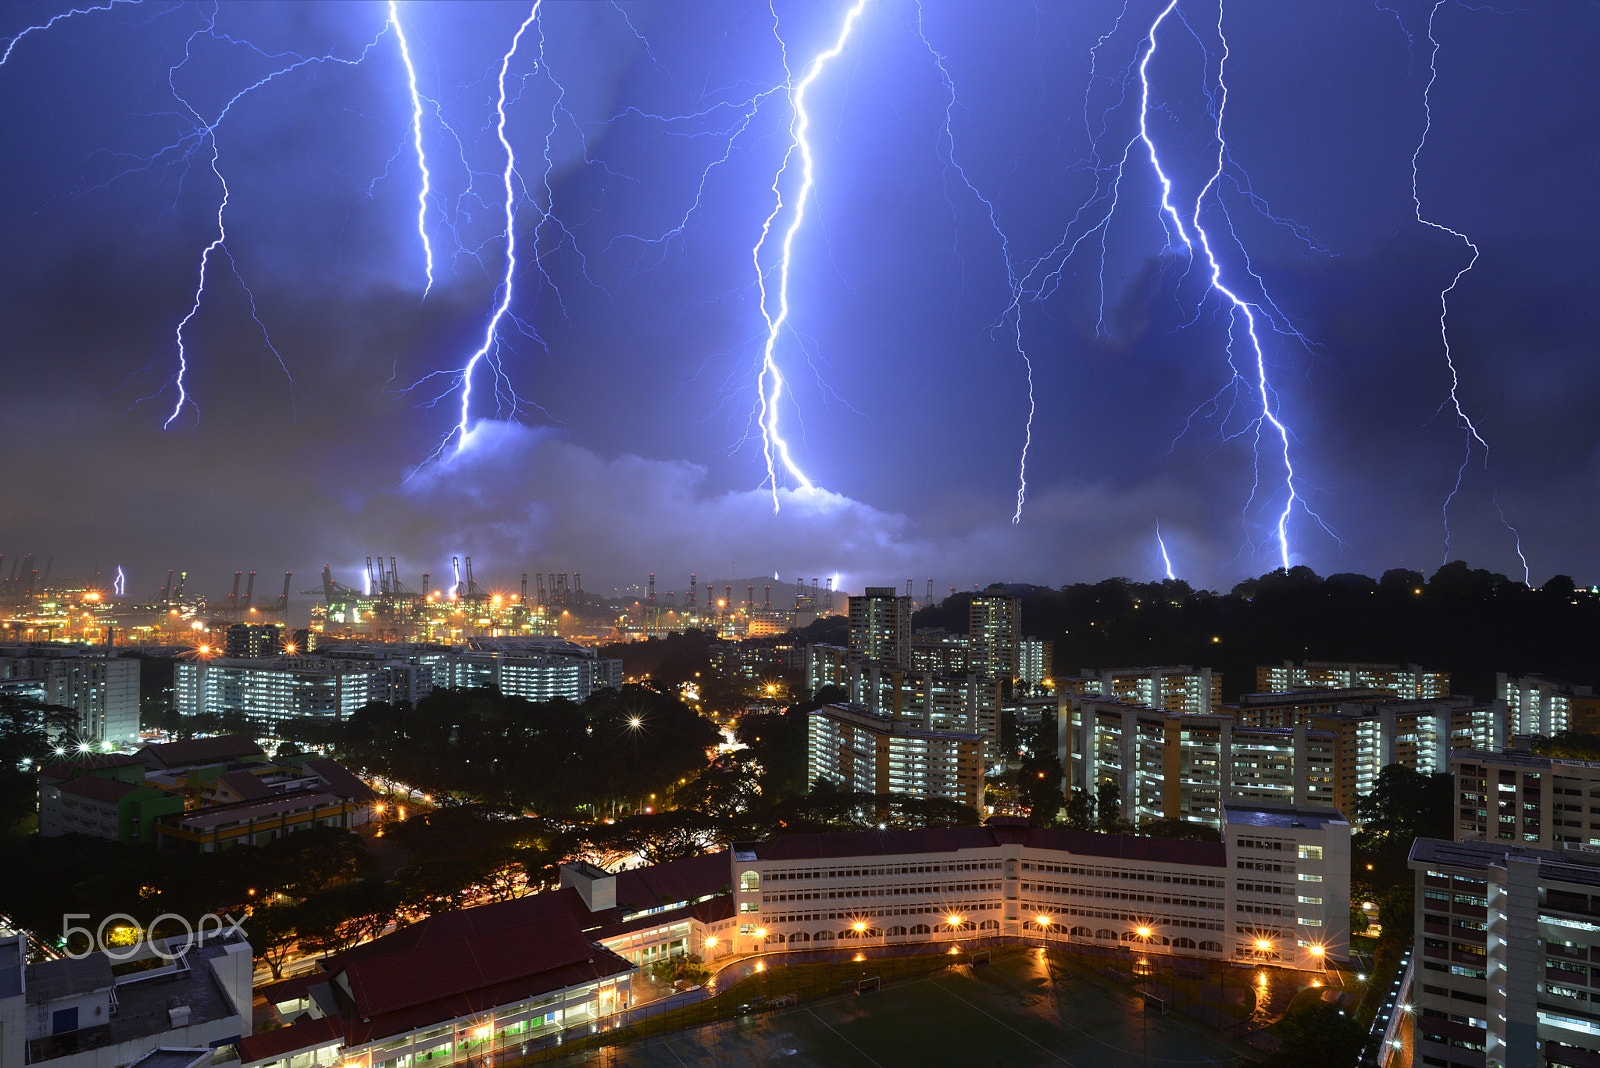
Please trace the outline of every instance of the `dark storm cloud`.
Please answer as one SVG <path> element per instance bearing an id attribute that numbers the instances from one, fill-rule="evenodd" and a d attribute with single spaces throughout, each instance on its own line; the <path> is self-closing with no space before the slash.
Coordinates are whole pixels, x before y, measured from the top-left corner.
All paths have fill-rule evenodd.
<path id="1" fill-rule="evenodd" d="M 199 574 L 347 566 L 380 549 L 439 571 L 453 552 L 471 552 L 492 575 L 582 568 L 600 590 L 654 571 L 842 572 L 858 584 L 932 575 L 939 586 L 1009 578 L 1045 582 L 1158 574 L 1157 523 L 1184 577 L 1219 586 L 1274 566 L 1275 452 L 1252 448 L 1250 367 L 1229 392 L 1228 313 L 1190 261 L 1165 249 L 1153 178 L 1137 150 L 1129 158 L 1117 217 L 1083 244 L 1045 297 L 1020 306 L 1038 406 L 1022 525 L 1010 524 L 1027 406 L 1023 365 L 1010 343 L 1000 237 L 946 158 L 944 88 L 908 4 L 871 0 L 849 48 L 814 88 L 817 194 L 795 248 L 793 334 L 778 347 L 796 402 L 783 410 L 800 461 L 824 492 L 787 496 L 774 518 L 752 419 L 762 326 L 750 258 L 787 140 L 788 113 L 774 96 L 727 153 L 716 123 L 650 120 L 743 99 L 782 80 L 782 52 L 761 4 L 623 5 L 648 50 L 611 5 L 550 5 L 542 29 L 560 97 L 527 50 L 513 67 L 508 132 L 524 158 L 515 313 L 540 340 L 512 331 L 499 355 L 527 428 L 488 418 L 462 455 L 416 470 L 452 426 L 458 403 L 441 378 L 479 344 L 501 266 L 494 77 L 522 5 L 403 3 L 427 108 L 438 285 L 423 299 L 408 95 L 382 4 L 221 4 L 216 27 L 269 53 L 368 55 L 360 65 L 313 64 L 240 99 L 214 141 L 230 189 L 228 258 L 212 259 L 208 297 L 188 329 L 194 408 L 163 434 L 175 361 L 172 332 L 189 308 L 221 194 L 205 142 L 140 163 L 189 128 L 165 81 L 171 66 L 175 86 L 205 114 L 280 62 L 204 35 L 200 8 L 122 5 L 26 38 L 0 72 L 9 160 L 0 194 L 10 255 L 0 261 L 0 421 L 14 483 L 0 508 L 0 551 L 55 553 L 65 573 L 115 559 L 146 577 L 185 565 Z M 1435 566 L 1444 556 L 1444 504 L 1464 455 L 1438 329 L 1438 292 L 1468 260 L 1464 244 L 1415 220 L 1409 186 L 1429 70 L 1428 3 L 1399 4 L 1399 20 L 1369 4 L 1229 3 L 1229 149 L 1238 169 L 1206 220 L 1225 242 L 1223 268 L 1251 301 L 1264 285 L 1307 344 L 1272 334 L 1265 353 L 1310 508 L 1291 521 L 1297 559 L 1323 572 Z M 1463 404 L 1493 448 L 1474 452 L 1451 510 L 1451 555 L 1520 576 L 1507 519 L 1518 525 L 1536 582 L 1555 571 L 1592 579 L 1600 432 L 1593 420 L 1597 203 L 1599 94 L 1587 53 L 1600 13 L 1483 10 L 1450 3 L 1438 8 L 1434 127 L 1418 165 L 1425 214 L 1474 237 L 1483 255 L 1453 295 L 1451 333 Z M 1157 4 L 1135 4 L 1089 62 L 1122 5 L 926 5 L 925 26 L 962 93 L 952 117 L 956 157 L 992 204 L 1018 264 L 1047 253 L 1096 184 L 1089 129 L 1106 128 L 1097 162 L 1114 165 L 1134 128 L 1128 71 Z M 1215 76 L 1217 7 L 1195 1 L 1163 35 L 1151 118 L 1184 204 L 1215 162 L 1204 79 Z M 779 5 L 791 67 L 832 39 L 842 5 Z M 61 8 L 37 4 L 0 15 L 0 40 Z M 1248 172 L 1250 190 L 1311 239 L 1256 214 L 1237 177 Z M 545 144 L 558 227 L 540 224 Z M 235 266 L 296 385 L 264 344 Z"/>

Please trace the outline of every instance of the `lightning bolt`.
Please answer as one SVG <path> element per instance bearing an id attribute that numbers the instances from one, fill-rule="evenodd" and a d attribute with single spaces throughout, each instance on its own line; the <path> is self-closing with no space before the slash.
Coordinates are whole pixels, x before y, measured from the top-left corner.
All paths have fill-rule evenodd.
<path id="1" fill-rule="evenodd" d="M 417 227 L 425 257 L 426 282 L 424 293 L 425 298 L 434 283 L 434 267 L 433 252 L 426 228 L 426 217 L 431 178 L 425 154 L 422 133 L 423 108 L 417 84 L 417 78 L 408 43 L 398 12 L 398 0 L 388 0 L 389 24 L 395 30 L 400 56 L 406 69 L 412 108 L 412 135 L 420 176 L 420 184 L 417 197 L 418 203 Z"/>
<path id="2" fill-rule="evenodd" d="M 119 596 L 125 595 L 126 579 L 122 568 L 118 565 L 116 576 L 113 585 L 113 594 Z"/>
<path id="3" fill-rule="evenodd" d="M 225 216 L 232 195 L 220 167 L 220 150 L 215 132 L 239 100 L 281 76 L 313 63 L 334 62 L 353 66 L 362 62 L 377 40 L 370 41 L 357 59 L 345 60 L 330 55 L 305 57 L 292 53 L 280 53 L 278 57 L 294 56 L 294 62 L 259 79 L 230 98 L 209 124 L 177 87 L 174 80 L 178 71 L 190 60 L 194 41 L 203 34 L 235 44 L 234 39 L 217 31 L 214 12 L 205 18 L 207 27 L 194 33 L 186 40 L 184 58 L 168 70 L 168 84 L 175 99 L 185 108 L 196 127 L 188 139 L 194 139 L 195 147 L 183 153 L 186 159 L 202 145 L 210 145 L 208 165 L 223 190 L 216 216 L 216 236 L 202 249 L 197 286 L 190 309 L 175 328 L 175 341 L 178 369 L 171 383 L 177 394 L 173 409 L 161 426 L 167 430 L 192 403 L 186 385 L 189 363 L 185 331 L 202 306 L 213 254 L 218 252 L 227 257 L 235 278 L 249 300 L 251 318 L 261 330 L 265 344 L 288 375 L 288 368 L 257 314 L 254 295 L 244 281 L 226 248 L 227 234 Z M 177 146 L 169 146 L 148 159 L 148 164 Z"/>
<path id="4" fill-rule="evenodd" d="M 813 57 L 800 81 L 789 91 L 793 112 L 790 143 L 771 186 L 777 202 L 763 224 L 760 237 L 751 252 L 758 285 L 761 313 L 768 327 L 757 381 L 764 456 L 775 514 L 779 509 L 779 485 L 777 467 L 779 463 L 806 491 L 816 487 L 793 460 L 789 445 L 779 432 L 779 403 L 786 383 L 774 355 L 777 339 L 790 314 L 788 289 L 794 240 L 804 221 L 806 203 L 814 186 L 813 154 L 807 134 L 811 119 L 805 108 L 805 95 L 828 61 L 841 54 L 867 0 L 857 0 L 848 11 L 833 47 Z M 800 152 L 802 179 L 794 198 L 792 217 L 782 239 L 777 291 L 778 311 L 773 315 L 760 256 L 775 222 L 785 206 L 780 184 L 796 149 Z"/>
<path id="5" fill-rule="evenodd" d="M 1419 159 L 1426 146 L 1432 123 L 1431 94 L 1438 77 L 1438 54 L 1441 46 L 1434 34 L 1434 21 L 1439 10 L 1448 0 L 1437 0 L 1430 11 L 1427 27 L 1430 75 L 1423 92 L 1424 129 L 1411 159 L 1412 195 L 1416 219 L 1421 224 L 1456 239 L 1464 245 L 1469 254 L 1466 264 L 1459 269 L 1440 293 L 1439 331 L 1450 382 L 1447 398 L 1440 406 L 1440 412 L 1448 404 L 1455 412 L 1457 427 L 1466 433 L 1465 447 L 1454 485 L 1442 505 L 1442 518 L 1445 532 L 1443 562 L 1449 562 L 1451 535 L 1449 520 L 1449 507 L 1461 490 L 1466 470 L 1472 459 L 1474 443 L 1482 449 L 1484 468 L 1488 467 L 1489 445 L 1465 410 L 1459 397 L 1460 377 L 1451 347 L 1448 325 L 1450 295 L 1480 259 L 1480 249 L 1466 234 L 1424 216 L 1419 190 Z M 1513 536 L 1515 550 L 1522 564 L 1525 584 L 1530 580 L 1530 569 L 1521 545 L 1520 534 L 1507 518 L 1496 494 L 1494 503 L 1503 523 Z"/>
<path id="6" fill-rule="evenodd" d="M 483 344 L 469 357 L 459 374 L 461 395 L 460 420 L 454 432 L 457 438 L 456 449 L 458 453 L 465 446 L 470 428 L 473 373 L 478 363 L 488 358 L 490 351 L 499 344 L 498 329 L 510 306 L 516 267 L 516 240 L 515 221 L 517 197 L 514 179 L 517 172 L 517 159 L 514 149 L 506 135 L 506 82 L 510 64 L 526 31 L 539 17 L 542 0 L 535 0 L 528 15 L 519 26 L 499 67 L 496 135 L 506 155 L 506 161 L 502 176 L 504 196 L 504 231 L 506 239 L 505 268 L 499 287 L 499 300 L 486 327 Z"/>
<path id="7" fill-rule="evenodd" d="M 1166 578 L 1170 580 L 1176 578 L 1167 548 L 1161 533 L 1158 521 L 1156 528 L 1156 538 L 1163 563 L 1165 571 Z"/>
<path id="8" fill-rule="evenodd" d="M 55 26 L 58 22 L 77 16 L 110 10 L 120 3 L 135 3 L 139 0 L 109 0 L 105 4 L 73 9 L 57 14 L 45 22 L 28 26 L 7 41 L 3 53 L 0 53 L 0 65 L 4 65 L 10 58 L 13 51 L 22 39 L 31 34 L 43 32 Z"/>
<path id="9" fill-rule="evenodd" d="M 1025 373 L 1028 412 L 1024 425 L 1024 439 L 1019 462 L 1018 485 L 1012 522 L 1019 525 L 1027 494 L 1027 461 L 1032 442 L 1032 426 L 1036 413 L 1032 363 L 1023 344 L 1022 315 L 1024 288 L 1012 256 L 1010 240 L 999 223 L 997 210 L 992 200 L 979 191 L 956 156 L 956 144 L 953 129 L 953 113 L 959 102 L 955 81 L 948 68 L 947 57 L 930 42 L 923 27 L 923 4 L 917 0 L 917 34 L 933 59 L 947 94 L 943 120 L 935 150 L 942 153 L 947 169 L 955 172 L 967 190 L 983 205 L 991 228 L 999 240 L 1011 300 L 1000 316 L 996 326 L 1002 328 L 1009 324 L 1013 348 L 1022 363 Z"/>
<path id="10" fill-rule="evenodd" d="M 1025 271 L 1021 284 L 1038 300 L 1050 295 L 1059 285 L 1066 264 L 1083 243 L 1098 233 L 1100 248 L 1100 316 L 1096 333 L 1105 333 L 1106 234 L 1122 200 L 1122 181 L 1136 157 L 1143 157 L 1160 188 L 1156 214 L 1166 238 L 1162 252 L 1177 252 L 1204 272 L 1208 295 L 1215 293 L 1228 313 L 1227 357 L 1232 377 L 1207 404 L 1216 404 L 1229 390 L 1246 389 L 1254 398 L 1254 412 L 1243 429 L 1225 434 L 1229 438 L 1252 433 L 1256 450 L 1255 481 L 1245 507 L 1251 509 L 1261 488 L 1261 454 L 1268 441 L 1281 466 L 1283 503 L 1272 526 L 1282 567 L 1289 568 L 1293 557 L 1289 524 L 1298 507 L 1325 529 L 1329 529 L 1303 501 L 1293 460 L 1290 430 L 1281 417 L 1276 393 L 1270 382 L 1260 331 L 1266 327 L 1306 344 L 1273 303 L 1230 223 L 1227 229 L 1244 261 L 1244 270 L 1261 296 L 1252 301 L 1227 279 L 1204 215 L 1213 209 L 1229 220 L 1218 186 L 1228 176 L 1266 217 L 1302 238 L 1302 229 L 1271 215 L 1264 202 L 1227 170 L 1231 159 L 1224 130 L 1228 89 L 1225 72 L 1230 53 L 1223 23 L 1224 7 L 1219 3 L 1215 30 L 1220 46 L 1214 85 L 1206 93 L 1213 119 L 1211 137 L 1216 146 L 1216 162 L 1190 207 L 1180 207 L 1174 181 L 1164 165 L 1149 119 L 1153 109 L 1150 70 L 1158 52 L 1163 26 L 1178 8 L 1178 0 L 1169 0 L 1148 26 L 1134 71 L 1137 81 L 1137 132 L 1126 142 L 1116 163 L 1102 167 L 1097 134 L 1089 120 L 1089 97 L 1096 75 L 1091 71 L 1091 86 L 1085 97 L 1085 117 L 1094 145 L 1089 165 L 1097 176 L 1094 191 L 1068 224 L 1056 246 Z M 1111 30 L 1093 48 L 1094 55 L 1121 23 L 1126 7 Z M 1102 119 L 1126 100 L 1128 79 L 1125 75 L 1123 97 L 1106 110 Z M 1243 355 L 1252 366 L 1242 372 L 1237 361 Z M 1189 325 L 1198 320 L 1204 301 Z"/>

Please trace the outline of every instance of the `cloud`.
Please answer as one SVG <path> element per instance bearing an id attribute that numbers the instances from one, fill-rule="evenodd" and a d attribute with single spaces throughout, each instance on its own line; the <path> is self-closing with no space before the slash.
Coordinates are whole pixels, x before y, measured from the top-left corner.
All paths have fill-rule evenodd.
<path id="1" fill-rule="evenodd" d="M 1159 574 L 1149 517 L 1161 493 L 1147 486 L 1123 492 L 1095 483 L 1046 490 L 1032 502 L 1021 526 L 1013 526 L 1004 508 L 968 509 L 962 526 L 946 519 L 936 534 L 902 515 L 827 490 L 780 490 L 777 514 L 766 489 L 709 493 L 705 467 L 687 461 L 599 455 L 548 429 L 487 420 L 476 424 L 463 450 L 419 469 L 399 488 L 366 498 L 352 518 L 363 544 L 382 544 L 439 570 L 452 555 L 473 555 L 477 573 L 505 579 L 524 569 L 589 572 L 592 588 L 625 584 L 652 572 L 668 577 L 695 571 L 705 580 L 776 573 L 784 578 L 838 575 L 844 589 L 916 579 L 919 595 L 928 576 L 941 588 L 1005 580 L 1053 584 L 1120 573 L 1147 579 Z M 1181 555 L 1189 543 L 1182 529 L 1164 528 L 1170 545 Z"/>

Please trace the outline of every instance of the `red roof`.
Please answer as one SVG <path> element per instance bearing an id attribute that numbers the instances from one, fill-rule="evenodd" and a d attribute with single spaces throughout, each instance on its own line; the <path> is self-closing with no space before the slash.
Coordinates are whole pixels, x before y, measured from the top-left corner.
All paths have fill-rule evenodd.
<path id="1" fill-rule="evenodd" d="M 168 743 L 158 743 L 145 746 L 138 751 L 140 755 L 165 767 L 183 766 L 224 761 L 233 757 L 266 755 L 264 751 L 251 736 L 244 734 L 230 734 Z"/>
<path id="2" fill-rule="evenodd" d="M 324 758 L 309 759 L 304 762 L 304 768 L 321 778 L 328 790 L 340 796 L 359 801 L 376 799 L 376 792 L 336 761 Z"/>
<path id="3" fill-rule="evenodd" d="M 304 998 L 310 985 L 316 982 L 325 981 L 327 976 L 313 972 L 289 978 L 264 986 L 255 988 L 255 995 L 266 999 L 269 1003 L 278 1004 Z"/>
<path id="4" fill-rule="evenodd" d="M 887 831 L 843 832 L 780 835 L 771 840 L 735 846 L 736 851 L 742 848 L 753 849 L 761 860 L 797 860 L 826 858 L 951 852 L 961 849 L 991 848 L 999 844 L 995 831 L 984 827 L 959 827 Z"/>
<path id="5" fill-rule="evenodd" d="M 633 966 L 626 960 L 591 942 L 570 914 L 500 926 L 489 921 L 482 930 L 472 930 L 473 922 L 454 925 L 459 933 L 452 937 L 430 919 L 417 927 L 432 927 L 413 945 L 376 953 L 348 954 L 342 966 L 354 1005 L 345 1027 L 353 1045 L 582 983 L 628 972 Z M 486 907 L 446 915 L 457 918 L 484 911 Z M 359 948 L 369 950 L 395 938 L 391 936 Z"/>
<path id="6" fill-rule="evenodd" d="M 59 788 L 63 794 L 71 794 L 109 803 L 116 803 L 128 794 L 142 787 L 118 781 L 85 776 L 64 784 Z"/>
<path id="7" fill-rule="evenodd" d="M 39 773 L 42 778 L 60 781 L 64 781 L 76 778 L 90 771 L 138 765 L 143 766 L 145 762 L 141 757 L 128 754 L 96 754 L 90 753 L 40 766 Z"/>
<path id="8" fill-rule="evenodd" d="M 616 873 L 616 900 L 619 907 L 628 912 L 640 911 L 678 902 L 688 901 L 730 890 L 731 878 L 730 856 L 726 849 L 715 852 Z"/>
<path id="9" fill-rule="evenodd" d="M 255 775 L 246 771 L 237 771 L 221 774 L 216 781 L 228 787 L 243 800 L 251 800 L 272 796 L 273 791 Z"/>
<path id="10" fill-rule="evenodd" d="M 1081 855 L 1136 861 L 1218 867 L 1226 867 L 1225 848 L 1221 843 L 1109 834 L 1050 828 L 992 826 L 876 832 L 872 831 L 785 835 L 763 842 L 742 843 L 734 848 L 753 851 L 763 861 L 784 861 L 952 852 L 957 850 L 991 848 L 1007 842 L 1020 842 L 1032 848 L 1056 850 Z"/>
<path id="11" fill-rule="evenodd" d="M 243 1037 L 238 1043 L 240 1062 L 247 1064 L 276 1059 L 295 1052 L 323 1047 L 338 1039 L 344 1034 L 343 1021 L 341 1017 L 326 1017 L 311 1019 L 303 1017 L 289 1026 Z"/>

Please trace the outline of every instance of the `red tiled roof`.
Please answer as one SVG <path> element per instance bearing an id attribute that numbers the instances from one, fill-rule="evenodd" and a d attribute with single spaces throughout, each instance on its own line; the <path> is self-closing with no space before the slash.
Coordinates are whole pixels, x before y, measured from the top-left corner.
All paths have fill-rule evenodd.
<path id="1" fill-rule="evenodd" d="M 315 982 L 325 981 L 327 976 L 313 972 L 293 977 L 261 987 L 256 988 L 255 995 L 265 998 L 269 1003 L 277 1004 L 304 998 L 309 987 Z"/>
<path id="2" fill-rule="evenodd" d="M 245 771 L 234 771 L 218 776 L 217 782 L 227 786 L 244 801 L 272 796 L 273 791 L 255 775 Z"/>
<path id="3" fill-rule="evenodd" d="M 616 873 L 616 900 L 619 907 L 628 912 L 644 910 L 682 901 L 692 901 L 704 896 L 729 890 L 731 878 L 730 856 L 726 849 L 715 852 Z"/>
<path id="4" fill-rule="evenodd" d="M 763 861 L 782 861 L 953 852 L 957 850 L 989 848 L 1007 842 L 1021 842 L 1032 848 L 1060 850 L 1080 855 L 1149 862 L 1226 867 L 1225 850 L 1223 844 L 1056 829 L 991 826 L 878 832 L 874 831 L 785 835 L 763 842 L 745 843 L 735 848 L 752 849 Z"/>
<path id="5" fill-rule="evenodd" d="M 142 787 L 117 781 L 86 776 L 63 784 L 60 789 L 63 794 L 71 794 L 109 803 L 115 803 L 128 794 Z"/>
<path id="6" fill-rule="evenodd" d="M 311 1019 L 302 1018 L 289 1026 L 244 1037 L 238 1043 L 240 1062 L 245 1065 L 279 1058 L 294 1052 L 324 1047 L 344 1035 L 344 1019 L 334 1016 Z"/>
<path id="7" fill-rule="evenodd" d="M 571 916 L 559 916 L 447 940 L 429 942 L 407 949 L 353 961 L 344 966 L 357 1017 L 367 1020 L 465 996 L 488 1005 L 499 1003 L 486 992 L 518 981 L 537 980 L 548 974 L 578 966 L 611 964 L 610 957 L 625 971 L 631 964 L 590 943 Z"/>
<path id="8" fill-rule="evenodd" d="M 1079 855 L 1148 862 L 1197 866 L 1227 867 L 1224 843 L 1097 833 L 1053 828 L 1032 828 L 1026 831 L 1026 846 L 1064 851 Z"/>
<path id="9" fill-rule="evenodd" d="M 961 849 L 989 848 L 999 844 L 994 830 L 982 827 L 961 827 L 889 831 L 837 832 L 781 835 L 767 841 L 748 844 L 762 860 L 793 860 L 864 856 L 950 852 Z"/>
<path id="10" fill-rule="evenodd" d="M 326 787 L 330 792 L 358 801 L 367 801 L 375 798 L 377 793 L 337 762 L 327 758 L 318 758 L 304 761 L 304 767 L 322 779 Z"/>
<path id="11" fill-rule="evenodd" d="M 94 754 L 90 753 L 43 765 L 38 770 L 42 778 L 60 781 L 66 781 L 80 776 L 89 771 L 138 765 L 142 766 L 145 762 L 143 758 L 129 754 Z"/>
<path id="12" fill-rule="evenodd" d="M 265 752 L 250 735 L 230 734 L 212 737 L 146 745 L 137 752 L 166 767 L 195 764 L 241 756 L 264 756 Z"/>
<path id="13" fill-rule="evenodd" d="M 571 887 L 434 915 L 414 924 L 329 958 L 323 966 L 331 972 L 357 961 L 390 955 L 408 949 L 454 942 L 467 937 L 558 917 L 568 917 L 582 927 L 620 918 L 620 912 L 611 910 L 591 915 L 575 888 Z"/>

